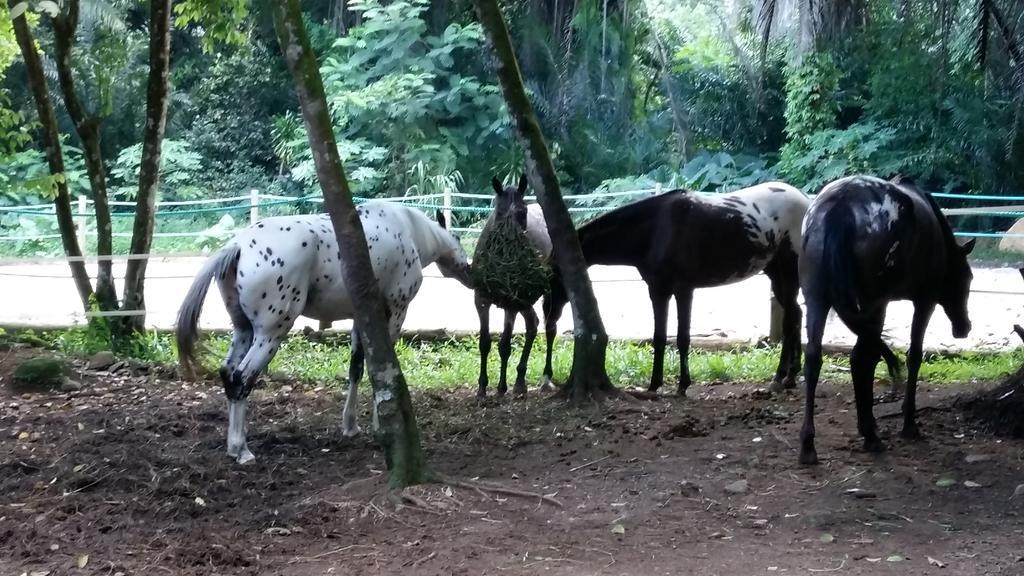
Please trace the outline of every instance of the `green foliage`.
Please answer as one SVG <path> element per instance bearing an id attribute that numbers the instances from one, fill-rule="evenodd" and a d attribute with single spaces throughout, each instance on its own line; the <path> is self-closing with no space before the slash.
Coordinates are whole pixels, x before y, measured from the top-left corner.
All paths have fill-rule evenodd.
<path id="1" fill-rule="evenodd" d="M 827 183 L 850 174 L 863 173 L 877 174 L 886 177 L 896 174 L 908 166 L 908 158 L 893 153 L 890 147 L 899 134 L 897 129 L 872 122 L 862 122 L 843 129 L 831 129 L 816 131 L 805 140 L 805 152 L 794 158 L 795 148 L 786 150 L 791 156 L 785 156 L 785 170 L 799 182 L 805 192 L 817 191 Z"/>
<path id="2" fill-rule="evenodd" d="M 409 181 L 416 165 L 426 166 L 418 171 L 436 175 L 448 175 L 492 138 L 506 123 L 498 88 L 460 69 L 457 59 L 484 49 L 480 26 L 452 24 L 439 36 L 429 35 L 423 15 L 430 3 L 426 0 L 396 1 L 385 5 L 377 0 L 354 0 L 349 7 L 362 15 L 362 24 L 352 29 L 348 36 L 338 38 L 323 58 L 322 73 L 338 140 L 338 148 L 357 193 L 365 195 L 404 191 L 415 183 Z M 292 175 L 310 186 L 316 181 L 302 126 L 287 118 L 275 122 L 275 147 L 283 157 L 292 161 Z"/>
<path id="3" fill-rule="evenodd" d="M 751 186 L 763 182 L 775 179 L 774 170 L 768 166 L 767 159 L 740 154 L 735 156 L 723 152 L 713 153 L 701 152 L 685 164 L 679 174 L 680 186 L 692 190 L 713 192 L 734 190 Z"/>
<path id="4" fill-rule="evenodd" d="M 244 44 L 247 38 L 243 31 L 245 22 L 249 12 L 249 3 L 244 0 L 188 0 L 174 4 L 175 25 L 181 29 L 195 24 L 194 32 L 201 38 L 204 51 L 211 52 L 220 43 L 239 45 Z"/>
<path id="5" fill-rule="evenodd" d="M 204 197 L 204 190 L 194 184 L 203 169 L 201 156 L 193 150 L 188 142 L 169 139 L 165 139 L 162 145 L 160 175 L 161 180 L 160 195 L 162 200 L 190 200 Z M 133 200 L 138 192 L 138 184 L 143 144 L 139 143 L 132 146 L 122 149 L 109 173 L 116 184 L 112 189 L 114 195 Z"/>
<path id="6" fill-rule="evenodd" d="M 783 174 L 801 186 L 813 177 L 812 173 L 794 166 L 795 161 L 812 150 L 811 138 L 820 131 L 834 129 L 839 108 L 837 96 L 841 74 L 829 52 L 817 52 L 806 55 L 800 63 L 787 68 L 785 85 L 786 99 L 785 115 L 787 140 L 781 151 L 780 168 Z"/>

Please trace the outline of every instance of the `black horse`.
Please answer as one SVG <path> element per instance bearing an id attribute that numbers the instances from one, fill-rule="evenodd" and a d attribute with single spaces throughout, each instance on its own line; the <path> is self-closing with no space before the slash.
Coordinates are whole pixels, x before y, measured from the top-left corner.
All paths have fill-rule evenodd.
<path id="1" fill-rule="evenodd" d="M 821 340 L 830 307 L 857 337 L 850 359 L 860 433 L 867 451 L 876 452 L 883 449 L 872 412 L 872 386 L 874 369 L 885 347 L 880 337 L 888 302 L 909 299 L 914 305 L 905 396 L 903 406 L 903 437 L 914 438 L 920 436 L 915 420 L 916 383 L 921 362 L 923 335 L 936 304 L 941 305 L 951 322 L 954 338 L 966 337 L 971 327 L 966 306 L 973 274 L 966 258 L 974 246 L 974 239 L 960 246 L 934 199 L 907 181 L 889 181 L 867 176 L 852 176 L 827 184 L 812 202 L 803 224 L 803 252 L 800 264 L 800 281 L 807 309 L 807 341 L 805 367 L 806 395 L 799 461 L 804 464 L 817 463 L 813 417 L 815 391 L 822 363 Z"/>
<path id="2" fill-rule="evenodd" d="M 669 298 L 675 296 L 678 315 L 677 341 L 680 357 L 678 393 L 683 395 L 691 382 L 688 366 L 690 316 L 693 292 L 697 288 L 718 286 L 742 280 L 762 271 L 770 278 L 773 294 L 783 308 L 783 343 L 773 389 L 793 387 L 800 368 L 800 310 L 797 300 L 799 286 L 797 249 L 800 244 L 800 226 L 810 201 L 802 192 L 784 183 L 769 182 L 728 194 L 700 195 L 674 190 L 621 207 L 596 218 L 578 229 L 578 235 L 587 265 L 633 265 L 647 284 L 654 313 L 654 362 L 649 391 L 656 391 L 662 384 Z M 567 301 L 566 291 L 556 273 L 550 297 L 544 303 L 547 348 L 544 376 L 549 382 L 552 374 L 551 356 L 557 321 Z"/>

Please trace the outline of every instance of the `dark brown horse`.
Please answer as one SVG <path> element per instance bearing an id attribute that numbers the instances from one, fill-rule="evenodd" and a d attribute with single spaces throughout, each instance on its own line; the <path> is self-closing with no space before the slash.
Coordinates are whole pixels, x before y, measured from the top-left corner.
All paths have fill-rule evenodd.
<path id="1" fill-rule="evenodd" d="M 801 432 L 800 463 L 813 464 L 818 460 L 814 444 L 814 398 L 822 361 L 821 343 L 828 311 L 831 307 L 858 338 L 850 358 L 859 427 L 866 451 L 880 451 L 883 447 L 877 435 L 872 409 L 872 388 L 874 369 L 886 347 L 880 338 L 888 302 L 896 300 L 911 300 L 914 306 L 908 364 L 902 436 L 913 438 L 920 436 L 915 420 L 916 383 L 921 362 L 924 332 L 936 305 L 941 305 L 951 322 L 954 337 L 965 338 L 971 329 L 967 308 L 972 273 L 966 258 L 974 246 L 973 239 L 960 247 L 934 199 L 909 183 L 891 182 L 868 176 L 853 176 L 827 184 L 812 202 L 803 225 L 803 253 L 800 265 L 800 282 L 807 308 L 806 389 L 804 422 Z"/>
<path id="2" fill-rule="evenodd" d="M 647 284 L 654 313 L 654 362 L 649 390 L 656 391 L 662 384 L 669 298 L 675 296 L 678 316 L 677 342 L 680 356 L 678 394 L 684 394 L 691 381 L 688 368 L 689 329 L 693 291 L 698 288 L 718 286 L 742 280 L 762 271 L 769 277 L 773 293 L 783 308 L 783 344 L 772 389 L 793 387 L 800 368 L 800 310 L 797 300 L 799 286 L 797 265 L 801 223 L 810 201 L 802 192 L 784 183 L 770 182 L 728 194 L 702 195 L 675 190 L 621 207 L 596 218 L 578 229 L 578 235 L 587 264 L 634 266 Z M 546 324 L 547 352 L 544 373 L 546 381 L 552 376 L 551 354 L 557 321 L 567 301 L 566 291 L 557 277 L 544 307 Z"/>

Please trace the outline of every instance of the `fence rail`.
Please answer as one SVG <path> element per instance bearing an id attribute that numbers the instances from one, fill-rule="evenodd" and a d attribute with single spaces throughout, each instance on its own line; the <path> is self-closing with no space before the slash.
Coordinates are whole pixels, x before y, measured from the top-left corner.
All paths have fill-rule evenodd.
<path id="1" fill-rule="evenodd" d="M 248 194 L 224 198 L 157 202 L 155 215 L 157 221 L 199 214 L 231 214 L 248 211 L 248 224 L 258 221 L 262 210 L 277 206 L 319 205 L 324 201 L 319 195 L 287 196 L 267 194 L 253 188 Z M 494 198 L 489 194 L 447 192 L 440 193 L 388 198 L 407 205 L 427 210 L 442 210 L 450 222 L 453 214 L 468 214 L 472 216 L 481 216 L 490 210 L 490 206 L 480 206 L 480 201 Z M 963 202 L 968 201 L 987 203 L 1002 202 L 1007 204 L 991 206 L 959 207 L 943 208 L 943 212 L 949 216 L 1004 218 L 1024 218 L 1024 196 L 1002 196 L 944 193 L 932 193 L 939 200 Z M 562 196 L 569 204 L 570 214 L 593 215 L 612 209 L 607 200 L 651 195 L 661 193 L 662 185 L 658 184 L 652 188 Z M 75 217 L 79 242 L 84 248 L 88 237 L 95 237 L 95 227 L 89 225 L 96 212 L 89 207 L 95 203 L 84 196 L 78 196 Z M 0 214 L 56 217 L 53 203 L 44 204 L 13 206 L 0 206 Z M 180 232 L 155 232 L 154 238 L 197 238 L 230 233 L 234 230 L 213 230 L 209 229 Z M 1024 237 L 1024 233 L 1011 232 L 1000 230 L 971 230 L 955 229 L 956 236 L 987 238 Z M 0 235 L 0 243 L 59 239 L 61 234 L 53 233 Z M 452 227 L 457 232 L 472 235 L 479 232 L 479 226 Z M 111 212 L 111 218 L 134 218 L 134 211 L 123 210 Z M 111 201 L 110 206 L 117 208 L 133 208 L 136 203 L 127 201 Z M 131 237 L 129 232 L 115 232 L 112 237 Z M 355 202 L 360 203 L 369 199 L 357 197 Z M 528 201 L 536 200 L 534 196 L 526 196 Z M 574 205 L 582 201 L 592 205 Z M 461 200 L 478 205 L 469 205 Z"/>

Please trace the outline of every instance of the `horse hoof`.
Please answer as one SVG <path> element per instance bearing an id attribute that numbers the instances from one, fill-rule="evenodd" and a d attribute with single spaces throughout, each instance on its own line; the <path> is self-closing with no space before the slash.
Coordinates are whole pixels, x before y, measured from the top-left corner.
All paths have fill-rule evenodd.
<path id="1" fill-rule="evenodd" d="M 507 392 L 507 387 L 503 386 L 499 386 L 496 391 L 496 395 L 499 397 L 504 397 Z"/>
<path id="2" fill-rule="evenodd" d="M 245 445 L 239 449 L 236 449 L 236 453 L 232 454 L 229 448 L 228 455 L 235 459 L 237 464 L 244 465 L 254 461 L 255 457 L 249 449 Z"/>
<path id="3" fill-rule="evenodd" d="M 539 389 L 540 391 L 547 392 L 552 392 L 557 389 L 555 385 L 549 377 L 543 375 Z"/>
<path id="4" fill-rule="evenodd" d="M 525 385 L 516 385 L 513 389 L 513 396 L 519 398 L 525 398 L 527 394 L 527 389 Z"/>
<path id="5" fill-rule="evenodd" d="M 677 389 L 677 396 L 684 398 L 687 396 L 686 391 L 687 393 L 688 386 L 684 386 L 680 385 Z"/>
<path id="6" fill-rule="evenodd" d="M 863 447 L 866 452 L 876 454 L 885 451 L 885 446 L 881 440 L 877 438 L 870 439 L 864 439 Z"/>
<path id="7" fill-rule="evenodd" d="M 910 440 L 920 440 L 924 437 L 921 433 L 919 428 L 915 425 L 907 426 L 905 425 L 902 430 L 900 434 L 902 438 Z"/>
<path id="8" fill-rule="evenodd" d="M 344 437 L 349 438 L 355 437 L 361 434 L 361 428 L 357 425 L 353 425 L 350 427 L 344 427 L 342 433 Z"/>
<path id="9" fill-rule="evenodd" d="M 801 451 L 799 458 L 799 463 L 802 465 L 817 465 L 819 462 L 817 454 L 815 448 L 812 448 Z"/>

